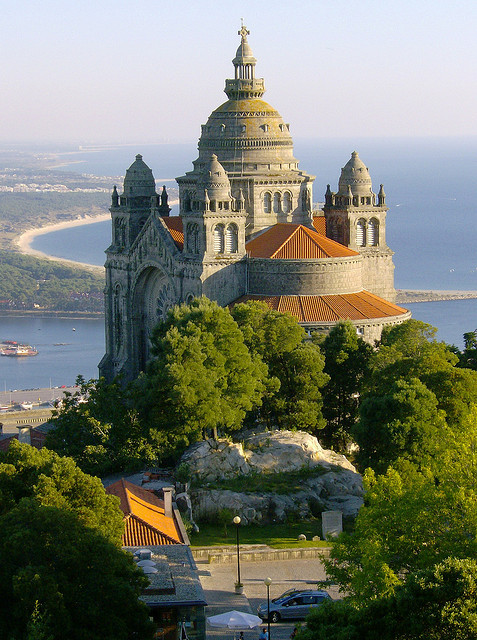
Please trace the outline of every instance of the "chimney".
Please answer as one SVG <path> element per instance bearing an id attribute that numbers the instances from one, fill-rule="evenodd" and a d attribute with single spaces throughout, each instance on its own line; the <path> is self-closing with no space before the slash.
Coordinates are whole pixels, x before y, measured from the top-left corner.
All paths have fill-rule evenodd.
<path id="1" fill-rule="evenodd" d="M 31 445 L 31 432 L 32 426 L 30 425 L 25 425 L 17 427 L 19 431 L 18 436 L 18 441 L 22 443 L 25 443 Z"/>
<path id="2" fill-rule="evenodd" d="M 173 487 L 163 487 L 164 510 L 165 516 L 171 518 L 173 517 L 172 502 L 172 493 L 174 489 Z"/>

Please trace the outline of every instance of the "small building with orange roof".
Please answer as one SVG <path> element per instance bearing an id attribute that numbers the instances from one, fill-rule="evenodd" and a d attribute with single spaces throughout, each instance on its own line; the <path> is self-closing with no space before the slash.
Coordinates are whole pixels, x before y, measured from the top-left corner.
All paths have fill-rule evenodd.
<path id="1" fill-rule="evenodd" d="M 117 496 L 120 500 L 120 508 L 124 515 L 124 531 L 122 541 L 124 547 L 138 547 L 177 544 L 189 544 L 189 540 L 179 513 L 172 500 L 172 487 L 163 489 L 163 499 L 159 498 L 152 492 L 134 484 L 123 478 L 106 488 L 108 494 Z"/>
<path id="2" fill-rule="evenodd" d="M 162 499 L 154 493 L 123 478 L 105 488 L 108 494 L 118 496 L 124 517 L 123 549 L 132 553 L 135 560 L 150 582 L 143 592 L 141 598 L 147 606 L 157 629 L 156 636 L 162 640 L 205 640 L 205 608 L 207 604 L 198 574 L 197 568 L 189 546 L 189 540 L 179 513 L 172 499 L 173 487 L 164 487 Z"/>

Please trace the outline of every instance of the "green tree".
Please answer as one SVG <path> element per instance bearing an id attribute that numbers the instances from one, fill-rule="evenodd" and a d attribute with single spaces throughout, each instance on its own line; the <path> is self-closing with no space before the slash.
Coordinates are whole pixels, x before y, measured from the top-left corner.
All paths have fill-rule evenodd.
<path id="1" fill-rule="evenodd" d="M 321 437 L 327 446 L 331 446 L 343 451 L 352 439 L 352 431 L 357 419 L 360 400 L 364 386 L 370 375 L 370 360 L 373 348 L 357 335 L 355 326 L 350 321 L 343 321 L 335 325 L 324 339 L 320 340 L 319 345 L 325 359 L 324 372 L 329 375 L 329 380 L 323 391 L 323 415 L 327 423 Z"/>
<path id="2" fill-rule="evenodd" d="M 452 366 L 447 368 L 436 371 L 432 371 L 422 375 L 421 379 L 428 389 L 432 391 L 437 398 L 438 408 L 443 410 L 446 415 L 446 420 L 449 426 L 453 427 L 459 424 L 468 414 L 472 406 L 477 400 L 477 371 Z"/>
<path id="3" fill-rule="evenodd" d="M 459 359 L 459 366 L 477 371 L 477 330 L 474 331 L 463 333 L 464 345 L 464 349 L 462 352 L 457 349 L 457 355 Z"/>
<path id="4" fill-rule="evenodd" d="M 325 423 L 322 414 L 323 400 L 321 390 L 329 378 L 324 372 L 324 359 L 318 347 L 310 342 L 304 341 L 306 335 L 303 329 L 292 316 L 270 309 L 266 304 L 257 302 L 234 305 L 231 313 L 243 334 L 245 343 L 255 358 L 260 358 L 268 367 L 268 377 L 262 402 L 255 413 L 250 416 L 252 423 L 258 420 L 272 427 L 279 427 L 285 429 L 300 429 L 314 433 L 323 428 Z"/>
<path id="5" fill-rule="evenodd" d="M 425 464 L 435 451 L 440 434 L 446 425 L 444 412 L 439 410 L 436 396 L 417 378 L 412 378 L 408 381 L 399 379 L 391 384 L 389 388 L 385 387 L 383 392 L 365 397 L 360 408 L 360 418 L 354 429 L 355 439 L 360 448 L 358 458 L 361 469 L 370 466 L 378 472 L 384 472 L 397 458 L 404 458 L 419 464 Z"/>
<path id="6" fill-rule="evenodd" d="M 76 394 L 66 394 L 64 402 L 52 419 L 55 428 L 48 434 L 46 446 L 64 456 L 71 456 L 82 470 L 88 473 L 101 476 L 113 472 L 127 469 L 134 470 L 159 459 L 160 451 L 154 435 L 139 421 L 138 412 L 134 407 L 129 388 L 123 388 L 118 380 L 108 385 L 103 379 L 86 381 L 80 377 L 77 381 L 81 388 Z"/>
<path id="7" fill-rule="evenodd" d="M 99 532 L 112 543 L 120 547 L 123 528 L 122 517 L 117 498 L 106 494 L 100 480 L 84 473 L 79 469 L 71 458 L 62 457 L 45 448 L 39 450 L 14 440 L 7 451 L 0 454 L 0 515 L 7 513 L 23 499 L 30 498 L 40 505 L 54 507 L 62 510 L 74 512 L 84 525 Z"/>
<path id="8" fill-rule="evenodd" d="M 424 570 L 450 557 L 466 558 L 475 556 L 477 549 L 477 505 L 475 488 L 458 484 L 449 466 L 438 476 L 427 469 L 419 471 L 409 462 L 401 462 L 398 469 L 389 468 L 385 475 L 377 476 L 369 469 L 365 475 L 366 496 L 364 505 L 358 513 L 353 534 L 343 534 L 333 547 L 330 560 L 325 563 L 330 577 L 337 582 L 342 590 L 350 594 L 352 601 L 360 606 L 373 599 L 392 595 L 409 574 Z"/>
<path id="9" fill-rule="evenodd" d="M 408 576 L 405 583 L 397 588 L 394 594 L 366 602 L 360 607 L 346 599 L 340 602 L 327 604 L 313 611 L 307 619 L 307 628 L 298 636 L 298 640 L 474 640 L 477 636 L 477 564 L 474 559 L 463 559 L 449 558 L 440 563 Z"/>
<path id="10" fill-rule="evenodd" d="M 152 336 L 152 352 L 154 356 L 145 373 L 137 382 L 137 402 L 142 416 L 150 426 L 156 429 L 159 441 L 164 449 L 174 452 L 201 438 L 205 434 L 219 430 L 223 433 L 229 433 L 241 427 L 246 412 L 260 404 L 266 381 L 266 369 L 260 359 L 252 357 L 244 342 L 243 335 L 231 316 L 229 310 L 203 297 L 194 299 L 189 305 L 176 306 L 169 313 L 166 321 L 158 325 Z"/>
<path id="11" fill-rule="evenodd" d="M 383 328 L 381 340 L 371 362 L 373 373 L 372 386 L 381 390 L 385 384 L 390 384 L 400 378 L 419 378 L 430 373 L 455 366 L 458 361 L 457 357 L 444 342 L 438 342 L 433 338 L 438 330 L 426 323 L 415 320 L 409 320 L 401 324 Z"/>
<path id="12" fill-rule="evenodd" d="M 148 580 L 135 565 L 131 556 L 107 540 L 98 532 L 81 523 L 76 513 L 60 508 L 41 505 L 35 498 L 24 498 L 14 508 L 0 516 L 1 539 L 0 544 L 0 637 L 6 640 L 28 638 L 63 640 L 128 640 L 132 637 L 152 638 L 152 631 L 146 607 L 138 599 Z"/>

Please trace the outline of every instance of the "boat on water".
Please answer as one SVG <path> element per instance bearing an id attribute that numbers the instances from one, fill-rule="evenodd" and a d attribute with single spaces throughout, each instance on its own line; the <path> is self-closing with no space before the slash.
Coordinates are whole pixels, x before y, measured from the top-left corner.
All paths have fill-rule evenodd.
<path id="1" fill-rule="evenodd" d="M 4 356 L 13 357 L 25 357 L 34 356 L 38 355 L 38 350 L 30 345 L 18 343 L 17 341 L 3 341 L 0 345 L 0 355 Z"/>

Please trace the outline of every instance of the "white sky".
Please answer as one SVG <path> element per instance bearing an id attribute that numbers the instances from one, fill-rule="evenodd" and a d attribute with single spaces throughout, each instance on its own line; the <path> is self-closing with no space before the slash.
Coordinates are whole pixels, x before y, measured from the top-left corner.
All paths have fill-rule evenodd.
<path id="1" fill-rule="evenodd" d="M 232 60 L 240 40 L 237 34 L 242 16 L 250 32 L 249 41 L 257 61 L 256 77 L 264 77 L 267 91 L 263 99 L 272 104 L 291 125 L 293 137 L 437 136 L 477 135 L 477 1 L 469 0 L 241 0 L 0 0 L 1 103 L 0 141 L 63 141 L 77 143 L 195 141 L 210 112 L 227 99 L 223 91 L 225 78 L 233 77 Z"/>

